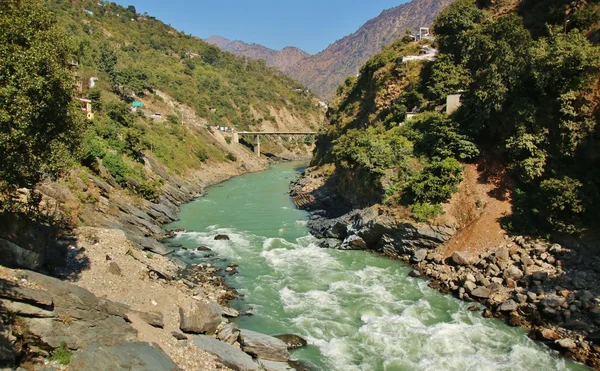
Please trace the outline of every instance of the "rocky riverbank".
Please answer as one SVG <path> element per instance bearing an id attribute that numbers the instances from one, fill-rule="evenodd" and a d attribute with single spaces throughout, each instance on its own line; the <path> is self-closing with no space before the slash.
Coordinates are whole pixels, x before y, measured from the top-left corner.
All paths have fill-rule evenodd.
<path id="1" fill-rule="evenodd" d="M 600 368 L 600 292 L 597 285 L 600 279 L 600 258 L 591 251 L 579 246 L 571 248 L 522 236 L 512 236 L 502 230 L 502 243 L 476 250 L 456 225 L 437 225 L 398 219 L 389 208 L 377 205 L 362 209 L 344 208 L 340 198 L 321 176 L 316 176 L 310 172 L 291 186 L 291 194 L 299 206 L 312 212 L 308 226 L 315 236 L 323 239 L 322 248 L 373 250 L 391 258 L 403 260 L 415 268 L 410 275 L 428 278 L 430 286 L 469 302 L 473 302 L 472 310 L 481 311 L 483 316 L 504 318 L 509 325 L 527 328 L 532 339 L 538 340 L 569 357 L 596 369 Z M 483 219 L 487 216 L 485 209 L 478 218 Z M 494 235 L 494 241 L 501 240 Z"/>
<path id="2" fill-rule="evenodd" d="M 103 369 L 128 369 L 133 363 L 146 369 L 214 370 L 227 368 L 236 369 L 288 369 L 287 363 L 259 366 L 259 357 L 267 364 L 273 361 L 258 351 L 243 353 L 246 342 L 228 319 L 239 314 L 226 304 L 237 294 L 225 285 L 219 270 L 205 264 L 186 267 L 170 255 L 173 248 L 158 242 L 176 232 L 164 232 L 162 224 L 177 220 L 178 206 L 201 195 L 205 187 L 244 173 L 264 170 L 271 164 L 284 159 L 244 158 L 236 164 L 219 164 L 208 166 L 184 178 L 168 174 L 164 168 L 148 156 L 146 162 L 148 169 L 164 178 L 163 194 L 154 202 L 141 200 L 119 189 L 110 177 L 82 176 L 70 179 L 72 184 L 52 181 L 41 186 L 44 208 L 56 210 L 64 219 L 70 210 L 77 210 L 77 217 L 86 224 L 102 227 L 53 228 L 23 220 L 11 220 L 0 227 L 0 250 L 4 256 L 0 272 L 0 303 L 2 307 L 0 325 L 0 367 L 20 367 L 30 370 L 52 367 L 56 369 Z M 216 336 L 227 341 L 214 340 L 212 348 L 202 348 L 196 337 L 201 334 Z M 226 359 L 230 347 L 246 355 L 246 361 L 239 364 Z M 72 354 L 70 365 L 61 365 L 55 354 Z M 93 202 L 82 202 L 92 196 Z M 282 344 L 268 337 L 269 342 Z"/>

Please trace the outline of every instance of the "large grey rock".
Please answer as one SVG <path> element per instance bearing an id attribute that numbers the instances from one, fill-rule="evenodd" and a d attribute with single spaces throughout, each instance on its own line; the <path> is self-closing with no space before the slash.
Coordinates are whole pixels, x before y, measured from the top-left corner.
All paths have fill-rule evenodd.
<path id="1" fill-rule="evenodd" d="M 495 259 L 495 263 L 499 268 L 503 270 L 507 268 L 511 262 L 510 257 L 509 249 L 505 247 L 501 247 L 494 253 Z"/>
<path id="2" fill-rule="evenodd" d="M 219 325 L 223 319 L 221 306 L 214 302 L 192 301 L 179 308 L 180 318 L 180 328 L 183 332 L 200 334 L 205 333 L 211 335 L 215 333 Z"/>
<path id="3" fill-rule="evenodd" d="M 562 297 L 554 295 L 550 295 L 541 299 L 540 302 L 541 305 L 546 308 L 557 308 L 564 304 L 566 300 L 564 297 Z"/>
<path id="4" fill-rule="evenodd" d="M 104 346 L 97 344 L 91 344 L 79 351 L 74 353 L 71 359 L 70 365 L 70 369 L 77 370 L 118 371 L 173 371 L 180 370 L 177 366 L 162 350 L 157 344 L 144 343 L 138 342 L 133 342 L 129 343 L 125 343 L 114 346 Z"/>
<path id="5" fill-rule="evenodd" d="M 16 215 L 7 213 L 0 216 L 0 255 L 2 265 L 14 268 L 21 268 L 37 270 L 44 264 L 46 255 L 46 249 L 50 240 L 51 233 L 50 228 L 40 224 L 32 222 L 23 217 Z"/>
<path id="6" fill-rule="evenodd" d="M 21 287 L 13 283 L 0 279 L 0 297 L 15 300 L 45 307 L 53 305 L 52 297 L 47 291 L 37 290 L 25 287 Z"/>
<path id="7" fill-rule="evenodd" d="M 259 359 L 259 363 L 262 365 L 265 370 L 266 371 L 295 371 L 296 369 L 291 366 L 286 362 L 278 362 Z"/>
<path id="8" fill-rule="evenodd" d="M 477 260 L 475 259 L 466 253 L 460 252 L 456 252 L 452 254 L 451 259 L 454 264 L 466 266 L 474 264 Z"/>
<path id="9" fill-rule="evenodd" d="M 229 344 L 233 344 L 238 340 L 240 331 L 238 326 L 237 325 L 232 323 L 229 323 L 225 325 L 218 331 L 217 338 L 220 340 Z"/>
<path id="10" fill-rule="evenodd" d="M 283 341 L 287 345 L 288 349 L 297 349 L 303 347 L 307 345 L 307 341 L 303 338 L 297 335 L 293 334 L 285 334 L 281 335 L 275 335 L 274 337 L 279 339 Z"/>
<path id="11" fill-rule="evenodd" d="M 412 258 L 412 261 L 416 263 L 420 262 L 426 259 L 429 249 L 420 249 L 416 251 Z"/>
<path id="12" fill-rule="evenodd" d="M 48 310 L 44 308 L 26 303 L 19 302 L 7 300 L 0 300 L 0 308 L 1 308 L 10 312 L 17 315 L 30 317 L 51 318 L 56 317 L 56 313 L 52 310 Z"/>
<path id="13" fill-rule="evenodd" d="M 286 343 L 281 340 L 274 337 L 249 330 L 242 329 L 240 332 L 240 342 L 244 351 L 257 357 L 262 359 L 274 361 L 285 361 L 289 360 L 290 355 L 287 349 Z"/>
<path id="14" fill-rule="evenodd" d="M 471 295 L 478 298 L 485 298 L 485 299 L 489 298 L 492 293 L 493 292 L 489 289 L 488 288 L 479 286 L 480 287 L 478 287 L 471 291 Z"/>
<path id="15" fill-rule="evenodd" d="M 565 338 L 557 340 L 554 342 L 557 344 L 562 348 L 567 349 L 573 349 L 577 347 L 577 345 L 574 340 L 573 340 L 569 338 Z"/>
<path id="16" fill-rule="evenodd" d="M 515 311 L 518 307 L 518 305 L 514 300 L 510 299 L 501 304 L 498 308 L 498 311 L 503 312 L 510 312 Z"/>
<path id="17" fill-rule="evenodd" d="M 22 317 L 23 322 L 31 335 L 36 337 L 53 348 L 58 348 L 64 340 L 70 349 L 77 349 L 92 343 L 97 343 L 108 346 L 136 340 L 137 332 L 126 322 L 128 306 L 97 297 L 85 289 L 57 279 L 34 272 L 24 271 L 18 271 L 16 276 L 34 283 L 51 295 L 55 317 L 49 318 L 36 318 Z"/>
<path id="18" fill-rule="evenodd" d="M 252 357 L 237 348 L 233 346 L 219 341 L 204 335 L 199 335 L 194 337 L 193 344 L 199 348 L 218 357 L 223 364 L 232 369 L 238 371 L 252 371 L 259 370 L 259 366 L 253 361 Z"/>
<path id="19" fill-rule="evenodd" d="M 339 248 L 339 249 L 344 250 L 363 250 L 367 248 L 367 243 L 360 237 L 355 235 L 351 235 L 344 240 Z"/>
<path id="20" fill-rule="evenodd" d="M 509 280 L 517 281 L 523 277 L 523 272 L 519 269 L 513 265 L 512 265 L 508 267 L 508 268 L 504 270 L 503 274 L 503 278 L 506 280 L 511 279 Z"/>

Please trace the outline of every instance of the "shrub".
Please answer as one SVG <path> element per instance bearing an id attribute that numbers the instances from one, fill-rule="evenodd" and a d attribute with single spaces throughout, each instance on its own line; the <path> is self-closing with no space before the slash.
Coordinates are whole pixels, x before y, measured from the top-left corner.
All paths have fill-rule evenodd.
<path id="1" fill-rule="evenodd" d="M 440 204 L 429 204 L 431 203 L 416 203 L 411 205 L 410 209 L 413 217 L 416 221 L 421 222 L 426 222 L 438 216 L 439 215 L 443 214 L 443 210 Z"/>
<path id="2" fill-rule="evenodd" d="M 127 181 L 127 177 L 129 173 L 129 169 L 120 156 L 112 153 L 107 153 L 103 160 L 102 164 L 108 170 L 111 175 L 119 185 L 125 187 Z"/>
<path id="3" fill-rule="evenodd" d="M 458 189 L 458 185 L 462 180 L 462 173 L 463 169 L 459 162 L 451 157 L 440 161 L 435 161 L 425 167 L 423 171 L 410 181 L 408 183 L 406 187 L 408 192 L 417 203 L 430 203 L 435 204 L 447 202 Z"/>
<path id="4" fill-rule="evenodd" d="M 67 348 L 66 343 L 67 342 L 62 341 L 60 347 L 54 350 L 53 354 L 48 358 L 52 361 L 56 361 L 63 365 L 67 365 L 70 364 L 70 360 L 73 353 Z"/>
<path id="5" fill-rule="evenodd" d="M 203 162 L 207 161 L 209 157 L 207 153 L 204 149 L 200 149 L 196 151 L 196 157 L 202 162 Z"/>
<path id="6" fill-rule="evenodd" d="M 237 161 L 237 157 L 233 154 L 231 153 L 227 153 L 226 158 L 231 161 L 233 162 Z"/>

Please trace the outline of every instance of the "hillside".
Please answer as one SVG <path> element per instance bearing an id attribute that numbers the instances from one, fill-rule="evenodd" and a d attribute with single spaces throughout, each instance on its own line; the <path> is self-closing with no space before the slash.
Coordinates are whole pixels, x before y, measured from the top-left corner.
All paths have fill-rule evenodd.
<path id="1" fill-rule="evenodd" d="M 238 40 L 234 41 L 229 40 L 220 36 L 213 36 L 205 40 L 208 43 L 216 46 L 225 51 L 241 56 L 243 56 L 257 60 L 264 59 L 268 67 L 274 67 L 284 72 L 301 60 L 311 55 L 295 47 L 286 47 L 279 51 L 275 50 L 256 44 L 248 44 Z"/>
<path id="2" fill-rule="evenodd" d="M 354 33 L 332 44 L 322 52 L 301 61 L 286 72 L 291 76 L 306 84 L 312 92 L 325 99 L 331 99 L 335 94 L 335 89 L 349 76 L 355 76 L 366 61 L 380 51 L 383 46 L 389 44 L 406 35 L 406 30 L 418 31 L 419 27 L 426 27 L 430 25 L 440 11 L 450 4 L 453 0 L 414 0 L 408 3 L 384 11 L 378 16 L 369 21 Z"/>
<path id="3" fill-rule="evenodd" d="M 600 188 L 598 173 L 588 171 L 597 167 L 600 101 L 599 84 L 600 53 L 597 38 L 600 19 L 598 2 L 562 2 L 560 6 L 511 1 L 483 2 L 481 8 L 477 8 L 474 1 L 460 0 L 442 12 L 434 25 L 440 52 L 435 62 L 423 61 L 402 62 L 402 56 L 418 54 L 423 44 L 399 40 L 371 59 L 362 67 L 359 78 L 350 78 L 342 85 L 328 115 L 329 123 L 319 138 L 313 164 L 330 169 L 330 182 L 350 206 L 361 207 L 382 203 L 400 210 L 403 217 L 420 221 L 428 220 L 446 223 L 451 200 L 463 178 L 461 163 L 476 163 L 490 157 L 507 168 L 506 180 L 514 191 L 512 216 L 501 221 L 506 228 L 533 233 L 552 233 L 579 236 L 595 233 L 599 198 L 595 196 Z M 446 95 L 462 91 L 462 106 L 450 116 L 445 114 Z M 406 115 L 415 106 L 419 113 L 412 120 L 406 120 Z M 557 26 L 543 29 L 542 24 L 553 22 Z"/>
<path id="4" fill-rule="evenodd" d="M 296 48 L 288 47 L 279 52 L 256 44 L 247 44 L 240 41 L 231 41 L 219 36 L 213 36 L 206 41 L 224 50 L 239 55 L 255 59 L 264 59 L 268 66 L 272 66 L 277 68 L 306 85 L 315 94 L 324 99 L 332 99 L 335 94 L 335 89 L 349 76 L 355 76 L 366 61 L 380 51 L 382 47 L 389 44 L 406 35 L 407 30 L 417 32 L 420 27 L 426 27 L 430 25 L 440 11 L 450 4 L 453 0 L 414 0 L 405 4 L 384 11 L 378 16 L 370 20 L 354 33 L 335 42 L 316 55 L 310 55 Z"/>
<path id="5" fill-rule="evenodd" d="M 165 252 L 153 238 L 164 234 L 159 225 L 173 218 L 172 212 L 160 216 L 151 208 L 170 209 L 200 193 L 203 187 L 242 173 L 264 169 L 270 164 L 266 157 L 256 158 L 250 146 L 232 143 L 231 129 L 261 131 L 313 131 L 318 129 L 323 113 L 315 97 L 305 92 L 303 86 L 263 63 L 225 53 L 201 40 L 178 31 L 152 17 L 137 14 L 133 7 L 125 8 L 109 2 L 52 0 L 43 2 L 53 15 L 30 15 L 43 18 L 49 24 L 58 23 L 59 32 L 68 32 L 70 76 L 64 78 L 75 81 L 65 96 L 72 101 L 78 122 L 85 123 L 70 131 L 69 138 L 80 145 L 55 159 L 51 169 L 67 170 L 57 178 L 42 177 L 37 165 L 33 175 L 44 183 L 39 190 L 44 197 L 42 218 L 64 225 L 90 225 L 124 229 L 138 246 Z M 291 142 L 279 140 L 265 141 L 262 147 L 263 153 L 276 158 L 298 158 L 309 154 L 311 144 L 299 139 Z M 10 191 L 16 186 L 32 187 L 34 182 L 7 184 Z M 27 166 L 16 159 L 11 162 L 20 173 Z M 31 101 L 31 107 L 44 106 L 42 101 Z M 0 202 L 10 204 L 4 195 Z M 37 134 L 27 133 L 33 141 Z"/>

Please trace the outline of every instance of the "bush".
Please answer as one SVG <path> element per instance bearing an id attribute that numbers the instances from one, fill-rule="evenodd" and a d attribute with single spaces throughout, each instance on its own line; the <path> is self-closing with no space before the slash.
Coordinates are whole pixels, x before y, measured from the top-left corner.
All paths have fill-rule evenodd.
<path id="1" fill-rule="evenodd" d="M 458 124 L 453 120 L 442 114 L 436 112 L 420 114 L 404 126 L 406 136 L 415 143 L 415 149 L 417 154 L 443 158 L 452 157 L 463 161 L 475 159 L 479 154 L 479 150 L 470 137 L 459 132 Z"/>
<path id="2" fill-rule="evenodd" d="M 203 162 L 207 161 L 209 157 L 207 153 L 204 149 L 200 149 L 196 151 L 196 157 L 202 162 Z"/>
<path id="3" fill-rule="evenodd" d="M 127 177 L 129 173 L 129 169 L 120 156 L 112 153 L 107 153 L 103 160 L 102 164 L 106 168 L 117 183 L 123 187 L 126 187 Z"/>
<path id="4" fill-rule="evenodd" d="M 440 204 L 420 203 L 416 203 L 411 205 L 410 209 L 412 214 L 413 219 L 419 222 L 426 222 L 438 216 L 439 215 L 443 214 L 443 210 Z"/>
<path id="5" fill-rule="evenodd" d="M 54 350 L 53 354 L 49 357 L 49 360 L 54 361 L 56 361 L 63 365 L 67 365 L 70 364 L 70 360 L 73 353 L 67 348 L 66 343 L 67 342 L 62 341 L 60 347 Z"/>
<path id="6" fill-rule="evenodd" d="M 462 180 L 462 173 L 463 169 L 459 162 L 451 157 L 440 161 L 435 161 L 425 167 L 423 171 L 419 174 L 407 184 L 406 188 L 412 199 L 418 203 L 428 203 L 435 204 L 447 202 L 458 189 L 458 186 Z"/>
<path id="7" fill-rule="evenodd" d="M 237 160 L 237 157 L 233 154 L 231 153 L 227 153 L 226 158 L 231 161 L 234 162 L 238 161 Z"/>

